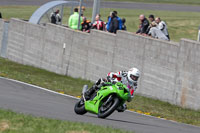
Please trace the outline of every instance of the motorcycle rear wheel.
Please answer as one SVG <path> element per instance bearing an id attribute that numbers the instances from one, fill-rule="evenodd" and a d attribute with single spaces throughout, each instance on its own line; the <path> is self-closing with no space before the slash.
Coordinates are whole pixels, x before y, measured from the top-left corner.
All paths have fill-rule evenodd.
<path id="1" fill-rule="evenodd" d="M 104 106 L 103 104 L 102 104 L 99 109 L 98 117 L 100 118 L 104 118 L 103 119 L 107 117 L 113 113 L 117 108 L 119 106 L 120 102 L 119 98 L 115 97 L 113 97 L 113 98 L 108 104 L 107 102 L 108 107 L 104 109 L 103 105 Z"/>
<path id="2" fill-rule="evenodd" d="M 82 115 L 88 112 L 85 110 L 85 107 L 83 99 L 79 100 L 75 105 L 74 110 L 76 114 Z"/>

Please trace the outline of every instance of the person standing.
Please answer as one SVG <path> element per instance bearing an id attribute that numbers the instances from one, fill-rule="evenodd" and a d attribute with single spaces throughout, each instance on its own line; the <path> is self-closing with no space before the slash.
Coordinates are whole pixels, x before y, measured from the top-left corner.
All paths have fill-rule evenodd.
<path id="1" fill-rule="evenodd" d="M 81 31 L 85 32 L 90 33 L 90 29 L 92 24 L 91 23 L 89 20 L 88 21 L 86 17 L 83 17 L 83 22 L 81 23 L 82 27 Z"/>
<path id="2" fill-rule="evenodd" d="M 165 22 L 163 21 L 161 21 L 160 17 L 157 17 L 155 20 L 155 21 L 157 24 L 157 28 L 161 30 L 170 41 L 169 33 L 168 32 L 168 28 Z"/>
<path id="3" fill-rule="evenodd" d="M 113 14 L 112 12 L 111 19 L 109 27 L 109 32 L 111 33 L 115 33 L 116 35 L 118 28 L 119 30 L 119 23 L 117 18 L 114 12 Z"/>
<path id="4" fill-rule="evenodd" d="M 56 10 L 56 12 L 51 13 L 51 18 L 50 16 L 51 20 L 51 23 L 56 24 L 60 24 L 61 20 L 61 18 L 59 14 L 59 10 Z"/>
<path id="5" fill-rule="evenodd" d="M 140 23 L 138 31 L 137 30 L 136 34 L 146 34 L 147 31 L 149 26 L 149 22 L 143 14 L 142 13 L 139 17 Z"/>
<path id="6" fill-rule="evenodd" d="M 99 14 L 97 14 L 95 18 L 95 21 L 92 25 L 92 29 L 103 30 L 101 31 L 105 30 L 105 25 L 103 21 L 101 19 L 101 15 Z"/>
<path id="7" fill-rule="evenodd" d="M 118 21 L 118 30 L 122 30 L 122 24 L 123 26 L 122 19 L 116 15 L 118 14 L 117 11 L 112 11 L 114 12 L 111 12 L 109 18 L 108 16 L 108 21 L 106 27 L 106 28 L 108 32 L 110 27 L 109 26 L 111 21 L 111 17 L 112 13 L 113 13 L 114 13 Z"/>
<path id="8" fill-rule="evenodd" d="M 75 8 L 74 10 L 74 14 L 73 14 L 69 17 L 68 26 L 73 29 L 76 30 L 78 29 L 79 16 L 78 9 L 79 8 Z M 82 23 L 82 17 L 80 17 L 80 23 L 81 23 Z M 81 24 L 80 25 L 79 30 L 83 28 L 82 27 Z"/>
<path id="9" fill-rule="evenodd" d="M 117 11 L 113 11 L 114 14 L 115 12 L 115 15 L 118 21 L 118 27 L 119 25 L 118 29 L 121 30 L 122 30 L 122 20 L 119 16 L 118 18 L 118 14 Z"/>
<path id="10" fill-rule="evenodd" d="M 125 18 L 122 18 L 122 29 L 120 30 L 125 30 L 126 32 L 127 29 L 125 24 L 126 20 Z"/>

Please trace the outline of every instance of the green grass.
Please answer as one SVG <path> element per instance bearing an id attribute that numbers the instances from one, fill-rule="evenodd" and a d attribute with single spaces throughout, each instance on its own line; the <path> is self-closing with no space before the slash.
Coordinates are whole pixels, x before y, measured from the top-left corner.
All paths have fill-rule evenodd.
<path id="1" fill-rule="evenodd" d="M 77 122 L 73 122 L 57 120 L 39 117 L 34 117 L 30 115 L 25 115 L 17 113 L 11 112 L 13 111 L 4 110 L 0 109 L 0 133 L 103 133 L 107 132 L 112 133 L 128 133 L 127 131 L 123 131 L 118 129 L 113 129 L 109 127 L 95 126 L 97 125 L 83 123 Z"/>
<path id="2" fill-rule="evenodd" d="M 169 33 L 171 38 L 171 40 L 178 42 L 179 42 L 180 38 L 186 38 L 194 40 L 198 39 L 197 38 L 197 36 L 200 18 L 200 14 L 197 12 L 185 12 L 165 11 L 147 10 L 127 9 L 106 9 L 102 8 L 101 11 L 102 19 L 107 22 L 107 15 L 108 17 L 110 11 L 117 10 L 120 17 L 122 18 L 126 18 L 127 22 L 126 23 L 128 31 L 132 32 L 136 32 L 138 28 L 139 22 L 138 17 L 140 14 L 144 14 L 147 16 L 150 14 L 155 14 L 153 15 L 158 16 L 167 23 L 169 29 Z M 37 8 L 36 6 L 0 6 L 0 11 L 1 11 L 4 18 L 9 19 L 12 17 L 26 19 L 26 21 Z M 70 9 L 66 8 L 64 12 L 64 21 L 63 19 L 64 24 L 67 24 L 68 18 L 70 14 Z M 90 21 L 92 14 L 92 9 L 89 8 L 88 7 L 84 13 L 84 14 Z"/>
<path id="3" fill-rule="evenodd" d="M 40 69 L 29 66 L 21 65 L 7 60 L 2 58 L 0 58 L 0 76 L 7 77 L 9 78 L 18 80 L 36 85 L 53 90 L 60 92 L 60 91 L 70 95 L 76 96 L 80 96 L 81 91 L 84 84 L 88 84 L 90 87 L 93 84 L 89 81 L 84 80 L 80 79 L 76 79 L 69 77 L 60 75 Z M 136 95 L 132 102 L 128 103 L 128 109 L 134 110 L 137 111 L 147 112 L 154 116 L 158 117 L 162 117 L 170 120 L 174 120 L 180 122 L 200 126 L 200 110 L 196 111 L 188 109 L 185 109 L 168 103 L 137 95 Z"/>
<path id="4" fill-rule="evenodd" d="M 0 58 L 0 76 L 7 77 L 12 79 L 16 79 L 24 82 L 36 85 L 53 90 L 59 92 L 63 92 L 67 94 L 72 94 L 70 95 L 76 96 L 80 95 L 82 86 L 86 84 L 87 84 L 91 86 L 93 84 L 89 81 L 88 81 L 80 79 L 76 79 L 69 77 L 64 76 L 53 73 L 40 69 L 32 67 L 19 64 L 11 62 L 7 60 Z"/>
<path id="5" fill-rule="evenodd" d="M 171 4 L 179 4 L 194 5 L 200 5 L 200 1 L 198 0 L 103 0 L 106 1 L 111 1 L 126 2 L 135 2 L 150 3 L 156 3 Z"/>

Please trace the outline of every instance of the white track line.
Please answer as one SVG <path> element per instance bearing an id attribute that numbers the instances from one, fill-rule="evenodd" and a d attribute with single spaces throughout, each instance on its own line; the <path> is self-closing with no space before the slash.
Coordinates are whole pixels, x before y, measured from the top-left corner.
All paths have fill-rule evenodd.
<path id="1" fill-rule="evenodd" d="M 70 95 L 64 94 L 57 92 L 44 88 L 34 85 L 30 84 L 20 81 L 12 79 L 4 78 L 5 77 L 0 77 L 0 79 L 4 79 L 10 81 L 11 81 L 22 84 L 33 87 L 46 91 L 56 94 L 61 95 L 72 98 L 76 99 L 80 99 L 76 97 Z"/>
<path id="2" fill-rule="evenodd" d="M 0 77 L 0 79 L 4 79 L 10 81 L 11 81 L 22 84 L 33 87 L 46 91 L 56 94 L 72 98 L 77 99 L 81 99 L 70 95 L 59 93 L 48 89 L 44 88 L 34 85 L 20 81 L 16 80 L 3 77 Z M 200 128 L 197 126 L 183 123 L 181 123 L 171 120 L 167 120 L 163 118 L 159 118 L 154 116 L 148 115 L 143 114 L 128 110 L 125 111 L 128 112 L 133 113 L 149 117 L 158 119 L 162 120 L 169 121 L 180 124 L 189 125 L 190 126 L 197 127 Z"/>

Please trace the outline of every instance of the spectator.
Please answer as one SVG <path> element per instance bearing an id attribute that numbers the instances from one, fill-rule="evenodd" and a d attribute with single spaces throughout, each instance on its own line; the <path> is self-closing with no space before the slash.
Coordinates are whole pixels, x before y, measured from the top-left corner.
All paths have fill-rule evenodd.
<path id="1" fill-rule="evenodd" d="M 59 10 L 56 10 L 56 12 L 52 12 L 51 15 L 50 19 L 51 17 L 51 23 L 56 24 L 60 24 L 61 20 L 61 18 L 59 14 Z"/>
<path id="2" fill-rule="evenodd" d="M 92 29 L 102 30 L 103 31 L 105 27 L 104 22 L 100 19 L 101 15 L 99 14 L 97 14 L 95 20 L 95 21 L 92 26 Z"/>
<path id="3" fill-rule="evenodd" d="M 149 20 L 151 23 L 155 21 L 154 15 L 150 14 L 152 15 L 149 15 Z"/>
<path id="4" fill-rule="evenodd" d="M 117 11 L 113 11 L 113 14 L 114 12 L 118 21 L 119 27 L 119 28 L 117 29 L 122 30 L 122 21 L 120 17 L 118 17 L 118 15 Z"/>
<path id="5" fill-rule="evenodd" d="M 161 30 L 156 27 L 157 25 L 154 21 L 153 23 L 152 21 L 150 30 L 148 34 L 154 38 L 156 38 L 169 41 L 169 40 Z"/>
<path id="6" fill-rule="evenodd" d="M 68 24 L 70 28 L 77 30 L 78 28 L 79 17 L 78 8 L 75 8 L 74 10 L 74 14 L 72 14 L 69 18 Z M 82 17 L 80 17 L 80 24 L 82 21 Z M 80 25 L 79 29 L 82 29 L 82 26 Z"/>
<path id="7" fill-rule="evenodd" d="M 145 17 L 143 14 L 139 16 L 140 23 L 139 30 L 135 33 L 138 34 L 146 34 L 147 30 L 148 30 L 149 22 Z"/>
<path id="8" fill-rule="evenodd" d="M 170 40 L 170 39 L 167 26 L 165 22 L 163 21 L 161 21 L 161 20 L 158 16 L 155 20 L 155 21 L 157 24 L 157 28 L 161 30 L 169 40 Z"/>
<path id="9" fill-rule="evenodd" d="M 118 21 L 118 29 L 121 30 L 122 30 L 122 22 L 121 18 L 116 15 L 118 14 L 117 11 L 112 11 L 114 12 L 111 12 L 109 17 L 108 18 L 108 22 L 106 28 L 107 26 L 107 30 L 108 32 L 110 27 L 109 26 L 111 21 L 111 17 L 112 13 L 114 13 Z"/>
<path id="10" fill-rule="evenodd" d="M 152 22 L 150 23 L 155 22 L 155 20 L 154 15 L 150 14 L 152 15 L 149 15 L 149 21 Z M 147 30 L 146 33 L 147 35 L 149 33 L 151 26 L 149 25 Z"/>
<path id="11" fill-rule="evenodd" d="M 125 18 L 122 18 L 122 30 L 125 30 L 126 32 L 127 29 L 125 24 L 126 20 Z"/>
<path id="12" fill-rule="evenodd" d="M 108 17 L 108 21 L 106 25 L 106 29 L 108 32 L 110 27 L 109 26 L 111 21 L 111 17 L 113 12 L 110 12 L 110 15 Z"/>
<path id="13" fill-rule="evenodd" d="M 2 15 L 0 11 L 0 18 L 2 18 Z"/>
<path id="14" fill-rule="evenodd" d="M 89 33 L 90 31 L 91 26 L 91 22 L 86 19 L 88 18 L 84 17 L 83 18 L 83 22 L 81 23 L 82 27 L 81 31 Z"/>
<path id="15" fill-rule="evenodd" d="M 111 17 L 111 21 L 109 27 L 109 32 L 111 33 L 115 33 L 116 35 L 116 33 L 119 28 L 119 22 L 115 14 L 116 13 L 112 13 Z"/>

